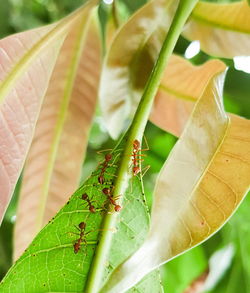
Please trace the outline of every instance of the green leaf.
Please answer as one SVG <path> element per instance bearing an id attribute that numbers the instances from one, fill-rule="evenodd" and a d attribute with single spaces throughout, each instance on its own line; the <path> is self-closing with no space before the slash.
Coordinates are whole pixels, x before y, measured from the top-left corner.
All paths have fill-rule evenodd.
<path id="1" fill-rule="evenodd" d="M 231 219 L 229 223 L 222 231 L 223 237 L 226 242 L 230 242 L 234 244 L 235 248 L 235 257 L 230 271 L 226 275 L 220 283 L 215 289 L 214 293 L 221 288 L 221 292 L 229 293 L 236 292 L 237 284 L 241 284 L 241 292 L 245 293 L 249 292 L 250 288 L 250 282 L 249 278 L 250 270 L 250 253 L 249 249 L 250 233 L 248 224 L 250 219 L 249 207 L 250 201 L 249 192 L 246 198 L 237 211 L 237 213 Z"/>
<path id="2" fill-rule="evenodd" d="M 147 239 L 137 252 L 116 269 L 103 289 L 103 292 L 122 292 L 128 285 L 132 286 L 153 269 L 181 254 L 209 238 L 222 227 L 235 211 L 248 191 L 250 179 L 250 155 L 249 151 L 250 143 L 250 121 L 233 115 L 227 116 L 224 110 L 222 102 L 222 90 L 224 78 L 224 74 L 216 77 L 210 81 L 202 96 L 197 103 L 191 116 L 180 138 L 162 169 L 157 181 L 154 194 L 155 201 L 152 211 L 151 229 Z"/>
<path id="3" fill-rule="evenodd" d="M 185 37 L 191 40 L 199 40 L 201 45 L 201 49 L 211 55 L 226 58 L 231 58 L 242 55 L 250 55 L 250 8 L 246 0 L 228 4 L 222 4 L 203 2 L 199 2 L 193 11 L 191 16 L 184 29 L 183 34 Z"/>
<path id="4" fill-rule="evenodd" d="M 170 262 L 166 264 L 163 268 L 165 272 L 165 278 L 163 279 L 165 292 L 183 293 L 185 288 L 190 284 L 192 280 L 201 274 L 207 267 L 207 263 L 205 254 L 203 248 L 200 246 L 191 250 Z"/>
<path id="5" fill-rule="evenodd" d="M 36 292 L 82 292 L 86 284 L 91 269 L 94 270 L 93 258 L 98 242 L 99 236 L 103 237 L 107 236 L 112 238 L 111 250 L 109 256 L 106 260 L 105 275 L 106 277 L 133 252 L 140 247 L 144 240 L 149 227 L 149 217 L 142 186 L 141 178 L 137 177 L 132 178 L 124 193 L 123 208 L 121 212 L 116 213 L 113 206 L 102 191 L 104 187 L 112 189 L 114 180 L 121 156 L 121 151 L 126 140 L 126 137 L 117 150 L 112 153 L 112 160 L 109 165 L 104 174 L 105 180 L 105 184 L 100 184 L 98 178 L 101 173 L 102 168 L 100 164 L 97 169 L 77 191 L 73 195 L 69 201 L 41 232 L 37 236 L 25 252 L 14 265 L 0 284 L 0 292 L 23 292 L 27 293 Z M 142 293 L 149 292 L 162 292 L 159 276 L 157 271 L 149 275 L 132 289 Z M 76 228 L 82 222 L 86 222 L 86 241 L 82 242 L 79 251 L 75 254 L 73 245 L 79 237 L 80 232 Z M 104 217 L 115 218 L 113 229 L 109 231 L 98 231 L 104 228 L 101 226 Z M 96 213 L 90 213 L 88 203 L 81 198 L 84 193 L 87 193 L 90 200 L 96 209 Z M 121 199 L 114 199 L 118 202 Z"/>
<path id="6" fill-rule="evenodd" d="M 0 4 L 0 21 L 1 33 L 0 37 L 2 37 L 8 34 L 11 29 L 10 25 L 8 21 L 6 21 L 6 17 L 8 20 L 10 16 L 10 4 L 9 0 L 5 1 L 1 1 Z"/>

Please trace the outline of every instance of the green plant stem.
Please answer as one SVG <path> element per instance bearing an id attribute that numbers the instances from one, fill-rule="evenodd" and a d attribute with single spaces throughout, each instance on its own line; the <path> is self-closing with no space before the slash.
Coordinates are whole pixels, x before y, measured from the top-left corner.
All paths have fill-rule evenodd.
<path id="1" fill-rule="evenodd" d="M 114 2 L 112 4 L 112 12 L 114 24 L 116 28 L 120 28 L 118 27 L 120 26 L 119 19 L 117 11 L 116 0 L 114 0 Z"/>
<path id="2" fill-rule="evenodd" d="M 127 140 L 120 164 L 115 184 L 114 197 L 123 194 L 128 186 L 129 176 L 128 169 L 131 159 L 133 142 L 136 138 L 141 141 L 150 113 L 153 102 L 168 60 L 172 53 L 179 36 L 186 21 L 198 0 L 180 0 L 179 4 L 169 30 L 165 39 L 157 60 L 146 85 L 143 95 L 130 128 L 127 134 Z M 117 213 L 107 214 L 103 222 L 103 228 L 92 264 L 85 290 L 86 293 L 96 293 L 100 290 L 100 286 L 104 276 L 103 275 L 112 239 L 112 234 L 111 230 L 114 229 L 116 221 Z"/>

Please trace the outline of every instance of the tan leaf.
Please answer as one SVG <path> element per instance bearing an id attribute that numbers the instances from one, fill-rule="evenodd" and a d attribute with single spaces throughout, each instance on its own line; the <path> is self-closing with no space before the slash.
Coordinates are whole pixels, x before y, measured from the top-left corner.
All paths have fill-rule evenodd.
<path id="1" fill-rule="evenodd" d="M 224 63 L 218 60 L 211 60 L 200 66 L 195 66 L 186 60 L 173 54 L 170 59 L 156 97 L 155 98 L 154 104 L 150 118 L 153 123 L 165 130 L 172 133 L 177 136 L 180 136 L 197 100 L 201 96 L 209 81 L 212 78 L 219 72 L 226 69 L 226 67 Z"/>
<path id="2" fill-rule="evenodd" d="M 96 11 L 90 20 L 90 10 L 84 10 L 82 16 L 75 21 L 63 45 L 52 75 L 35 132 L 35 134 L 26 163 L 18 209 L 15 231 L 14 256 L 16 260 L 29 244 L 36 234 L 56 213 L 59 209 L 68 199 L 78 185 L 87 142 L 88 134 L 95 108 L 100 69 L 101 57 Z"/>
<path id="3" fill-rule="evenodd" d="M 148 3 L 130 18 L 128 22 L 119 29 L 112 42 L 106 57 L 103 68 L 100 85 L 100 103 L 106 126 L 110 134 L 113 138 L 117 138 L 124 127 L 124 123 L 127 119 L 132 117 L 136 109 L 146 82 L 155 60 L 160 50 L 161 46 L 174 14 L 178 1 L 155 0 Z"/>
<path id="4" fill-rule="evenodd" d="M 250 8 L 246 0 L 228 4 L 223 4 L 203 2 L 202 1 L 197 4 L 191 16 L 184 29 L 183 34 L 186 37 L 191 40 L 199 40 L 201 45 L 201 49 L 209 54 L 220 57 L 231 58 L 235 56 L 246 55 L 250 55 Z"/>
<path id="5" fill-rule="evenodd" d="M 236 210 L 249 188 L 250 178 L 250 121 L 233 115 L 227 116 L 224 110 L 222 100 L 223 75 L 220 75 L 210 81 L 202 96 L 197 103 L 184 131 L 163 167 L 157 181 L 154 194 L 155 198 L 152 213 L 151 229 L 147 239 L 139 250 L 120 266 L 115 271 L 102 291 L 112 293 L 125 291 L 136 283 L 144 276 L 155 268 L 204 241 L 220 229 Z"/>
<path id="6" fill-rule="evenodd" d="M 174 13 L 177 1 L 155 0 L 148 3 L 135 13 L 126 24 L 121 27 L 113 40 L 105 61 L 101 79 L 100 94 L 101 106 L 107 128 L 113 138 L 117 138 L 123 129 L 126 121 L 133 116 L 141 96 L 148 77 L 151 70 L 160 50 L 164 36 L 168 30 L 170 21 Z M 250 41 L 250 9 L 246 1 L 229 4 L 216 4 L 203 2 L 199 2 L 195 8 L 192 16 L 185 27 L 183 35 L 191 39 L 197 39 L 201 41 L 203 50 L 211 54 L 226 57 L 232 57 L 238 55 L 249 55 Z M 189 102 L 181 103 L 182 110 L 187 111 L 182 106 L 186 103 L 186 108 L 190 110 L 192 106 Z M 178 131 L 176 124 L 171 131 Z"/>

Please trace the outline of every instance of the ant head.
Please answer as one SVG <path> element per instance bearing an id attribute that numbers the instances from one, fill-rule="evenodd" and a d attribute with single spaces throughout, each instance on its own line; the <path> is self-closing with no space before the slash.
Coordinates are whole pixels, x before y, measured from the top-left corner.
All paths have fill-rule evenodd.
<path id="1" fill-rule="evenodd" d="M 115 205 L 114 209 L 116 212 L 120 212 L 122 208 L 120 205 Z"/>
<path id="2" fill-rule="evenodd" d="M 138 166 L 134 166 L 136 167 L 133 167 L 133 174 L 134 176 L 138 174 L 140 172 L 140 168 Z"/>
<path id="3" fill-rule="evenodd" d="M 112 159 L 112 154 L 106 154 L 105 157 L 106 162 L 107 161 L 111 161 Z"/>
<path id="4" fill-rule="evenodd" d="M 98 177 L 98 181 L 100 184 L 104 184 L 104 177 L 105 176 L 101 175 Z"/>
<path id="5" fill-rule="evenodd" d="M 140 147 L 140 143 L 137 139 L 133 141 L 133 148 L 135 149 L 139 149 Z"/>
<path id="6" fill-rule="evenodd" d="M 108 188 L 103 188 L 102 191 L 105 195 L 110 195 L 110 189 Z"/>
<path id="7" fill-rule="evenodd" d="M 96 211 L 94 206 L 92 204 L 89 208 L 89 210 L 91 213 L 95 213 Z"/>
<path id="8" fill-rule="evenodd" d="M 84 230 L 86 227 L 86 223 L 84 222 L 82 222 L 78 225 L 81 230 Z"/>
<path id="9" fill-rule="evenodd" d="M 82 199 L 85 200 L 89 197 L 88 196 L 85 192 L 82 196 Z"/>

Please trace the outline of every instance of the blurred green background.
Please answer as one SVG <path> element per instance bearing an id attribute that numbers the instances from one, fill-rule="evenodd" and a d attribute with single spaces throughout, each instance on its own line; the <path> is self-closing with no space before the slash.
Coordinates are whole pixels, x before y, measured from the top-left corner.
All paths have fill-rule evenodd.
<path id="1" fill-rule="evenodd" d="M 229 244 L 234 245 L 235 253 L 229 268 L 213 290 L 208 292 L 225 293 L 232 293 L 237 292 L 250 293 L 250 228 L 249 230 L 250 216 L 249 210 L 250 200 L 248 196 L 229 222 L 214 236 L 204 243 L 165 265 L 161 269 L 165 292 L 178 293 L 183 292 L 190 282 L 206 270 L 210 258 L 213 253 Z M 8 35 L 52 22 L 66 15 L 82 4 L 84 0 L 0 0 L 0 39 Z M 146 174 L 145 189 L 149 204 L 152 204 L 152 191 L 157 174 L 177 139 L 173 136 L 148 123 L 145 135 L 150 147 L 145 164 L 151 166 L 150 171 Z M 225 85 L 225 106 L 228 111 L 247 118 L 250 118 L 250 74 L 235 69 L 233 60 L 224 60 L 229 67 Z M 15 220 L 15 211 L 21 182 L 21 178 L 17 185 L 13 199 L 9 207 L 0 230 L 0 280 L 11 265 L 12 245 L 12 233 Z M 114 146 L 115 142 L 110 139 L 103 125 L 102 118 L 98 109 L 90 135 L 87 157 L 84 163 L 82 181 L 96 166 L 98 159 L 96 151 Z M 117 0 L 117 8 L 122 20 L 124 20 L 146 2 L 146 0 Z M 184 55 L 190 43 L 181 36 L 175 48 L 177 54 Z M 99 13 L 103 30 L 106 21 L 109 5 L 101 3 Z M 200 52 L 190 60 L 196 64 L 200 64 L 212 57 Z M 212 1 L 222 3 L 227 1 Z"/>

